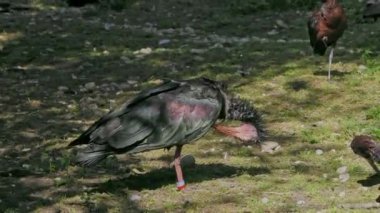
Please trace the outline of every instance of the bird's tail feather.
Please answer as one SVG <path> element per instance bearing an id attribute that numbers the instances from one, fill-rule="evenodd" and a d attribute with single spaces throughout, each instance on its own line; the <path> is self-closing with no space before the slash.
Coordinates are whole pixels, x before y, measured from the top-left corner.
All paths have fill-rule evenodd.
<path id="1" fill-rule="evenodd" d="M 90 140 L 91 139 L 87 136 L 89 135 L 82 135 L 76 139 L 69 144 L 68 147 L 68 148 L 72 148 L 70 147 L 83 144 L 88 144 Z"/>
<path id="2" fill-rule="evenodd" d="M 107 145 L 103 145 L 91 144 L 91 145 L 81 152 L 78 153 L 76 157 L 76 163 L 82 166 L 90 166 L 94 165 L 98 163 L 107 157 L 111 153 Z"/>

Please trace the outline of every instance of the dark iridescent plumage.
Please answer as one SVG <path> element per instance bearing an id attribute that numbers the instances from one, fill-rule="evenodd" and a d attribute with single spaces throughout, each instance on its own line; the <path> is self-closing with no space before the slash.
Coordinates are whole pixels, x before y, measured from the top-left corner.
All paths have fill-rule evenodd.
<path id="1" fill-rule="evenodd" d="M 185 144 L 195 140 L 204 135 L 221 115 L 224 108 L 225 100 L 224 96 L 217 84 L 206 80 L 192 80 L 188 81 L 170 81 L 151 89 L 142 92 L 136 97 L 119 108 L 109 113 L 94 124 L 77 139 L 70 144 L 70 146 L 81 144 L 91 144 L 84 152 L 79 154 L 77 159 L 80 164 L 86 165 L 90 165 L 95 163 L 112 153 L 135 153 Z"/>
<path id="2" fill-rule="evenodd" d="M 97 121 L 77 139 L 72 142 L 69 146 L 73 146 L 81 144 L 90 144 L 87 149 L 77 155 L 77 163 L 84 165 L 92 165 L 103 159 L 113 153 L 135 153 L 158 149 L 167 148 L 174 146 L 180 146 L 194 141 L 198 139 L 208 132 L 218 119 L 231 119 L 243 121 L 253 125 L 261 131 L 260 118 L 254 108 L 250 106 L 248 102 L 237 98 L 229 99 L 222 84 L 211 80 L 202 78 L 185 81 L 168 81 L 163 84 L 142 92 L 131 100 L 127 102 L 117 109 L 109 113 Z"/>
<path id="3" fill-rule="evenodd" d="M 226 93 L 226 89 L 223 84 L 205 78 L 183 81 L 168 81 L 158 86 L 141 92 L 136 97 L 104 116 L 96 122 L 86 131 L 68 146 L 73 146 L 83 144 L 89 144 L 84 150 L 79 152 L 76 158 L 77 163 L 88 166 L 95 164 L 113 153 L 135 153 L 164 148 L 176 147 L 174 165 L 177 177 L 177 189 L 182 190 L 186 187 L 180 163 L 182 145 L 195 141 L 208 132 L 211 127 L 226 135 L 233 136 L 245 141 L 256 141 L 260 139 L 262 130 L 260 117 L 256 111 L 247 101 L 236 98 L 230 98 Z M 231 119 L 243 121 L 242 125 L 238 127 L 229 127 L 214 123 L 219 119 Z"/>

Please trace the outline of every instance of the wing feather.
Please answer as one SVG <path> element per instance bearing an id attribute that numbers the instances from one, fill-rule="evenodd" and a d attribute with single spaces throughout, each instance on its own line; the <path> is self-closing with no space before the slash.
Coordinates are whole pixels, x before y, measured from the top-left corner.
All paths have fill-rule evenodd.
<path id="1" fill-rule="evenodd" d="M 96 134 L 100 132 L 99 129 L 103 130 L 104 126 L 108 125 L 118 118 L 124 114 L 128 113 L 133 106 L 143 101 L 144 100 L 163 92 L 174 90 L 179 87 L 182 83 L 175 81 L 168 81 L 151 89 L 143 91 L 139 95 L 132 99 L 128 101 L 118 108 L 110 112 L 104 116 L 96 122 L 87 130 L 80 136 L 75 140 L 70 143 L 69 146 L 73 146 L 81 144 L 85 144 L 93 142 L 96 143 L 101 143 L 104 141 L 95 141 L 98 139 L 108 138 L 110 136 L 108 132 L 105 137 L 104 134 Z"/>

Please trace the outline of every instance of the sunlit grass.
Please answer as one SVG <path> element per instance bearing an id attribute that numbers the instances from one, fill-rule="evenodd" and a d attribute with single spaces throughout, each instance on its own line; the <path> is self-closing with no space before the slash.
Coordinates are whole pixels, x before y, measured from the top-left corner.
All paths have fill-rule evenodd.
<path id="1" fill-rule="evenodd" d="M 208 2 L 209 6 L 191 1 L 173 1 L 137 1 L 121 13 L 95 6 L 78 9 L 63 8 L 58 3 L 51 6 L 44 1 L 32 1 L 42 10 L 35 13 L 12 14 L 1 19 L 0 25 L 5 26 L 0 35 L 1 103 L 0 124 L 0 152 L 12 157 L 1 159 L 0 171 L 16 168 L 26 168 L 43 177 L 53 180 L 54 184 L 38 190 L 26 189 L 12 201 L 6 200 L 0 203 L 5 212 L 30 211 L 42 212 L 60 210 L 64 212 L 96 211 L 125 212 L 246 212 L 344 212 L 341 204 L 374 202 L 379 192 L 376 185 L 365 187 L 358 183 L 374 173 L 365 160 L 353 154 L 348 145 L 355 134 L 371 134 L 380 141 L 380 73 L 378 36 L 380 29 L 378 24 L 360 24 L 352 21 L 349 28 L 338 44 L 334 60 L 332 81 L 327 81 L 327 56 L 321 57 L 313 56 L 308 43 L 304 11 L 273 12 L 265 11 L 254 13 L 253 3 L 247 0 L 248 8 L 226 1 L 219 3 Z M 193 168 L 185 168 L 185 176 L 188 183 L 187 191 L 176 192 L 174 171 L 168 168 L 173 156 L 173 150 L 159 150 L 128 157 L 124 155 L 107 159 L 95 168 L 85 169 L 70 165 L 72 158 L 71 150 L 64 149 L 72 139 L 109 109 L 122 103 L 142 89 L 158 84 L 165 78 L 191 78 L 203 76 L 227 82 L 233 92 L 250 101 L 262 112 L 270 140 L 278 142 L 282 150 L 272 155 L 260 152 L 259 146 L 246 146 L 230 138 L 225 138 L 212 131 L 196 143 L 184 147 L 183 154 L 194 155 L 197 165 Z M 4 196 L 7 191 L 15 191 L 11 184 L 19 184 L 19 178 L 4 177 Z M 346 165 L 351 178 L 346 182 L 341 182 L 336 169 Z M 105 91 L 99 86 L 128 83 L 128 87 Z M 79 91 L 87 82 L 93 82 L 98 86 L 91 92 Z M 290 28 L 281 28 L 275 24 L 278 19 L 284 21 Z M 149 47 L 153 51 L 148 54 L 136 54 L 140 49 Z M 59 93 L 58 86 L 66 86 L 71 92 Z M 129 174 L 134 167 L 146 174 Z M 93 113 L 89 107 L 94 102 L 98 108 Z M 348 14 L 353 21 L 356 17 L 351 9 Z M 168 39 L 170 43 L 159 45 L 161 39 Z M 141 198 L 131 202 L 131 195 L 137 195 Z M 354 6 L 353 2 L 344 1 L 347 7 Z M 279 33 L 272 35 L 267 33 L 275 29 Z M 323 150 L 319 156 L 316 150 Z M 84 102 L 90 96 L 90 102 Z"/>

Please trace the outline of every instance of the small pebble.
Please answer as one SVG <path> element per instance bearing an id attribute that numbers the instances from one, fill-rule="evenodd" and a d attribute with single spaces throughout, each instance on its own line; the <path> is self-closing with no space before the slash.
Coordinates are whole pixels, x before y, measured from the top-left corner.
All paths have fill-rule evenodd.
<path id="1" fill-rule="evenodd" d="M 27 164 L 23 164 L 22 167 L 26 169 L 28 169 L 32 166 L 28 164 Z"/>
<path id="2" fill-rule="evenodd" d="M 132 201 L 140 201 L 141 200 L 141 196 L 140 196 L 137 194 L 133 194 L 128 198 Z"/>
<path id="3" fill-rule="evenodd" d="M 278 26 L 286 29 L 290 27 L 282 20 L 278 19 L 277 21 L 276 19 L 276 23 Z"/>
<path id="4" fill-rule="evenodd" d="M 20 151 L 24 152 L 27 152 L 31 150 L 31 148 L 25 148 Z"/>
<path id="5" fill-rule="evenodd" d="M 302 161 L 298 161 L 300 160 L 296 161 L 295 160 L 294 165 L 296 165 L 305 164 L 306 166 L 306 162 Z"/>
<path id="6" fill-rule="evenodd" d="M 317 155 L 322 155 L 324 153 L 323 150 L 319 149 L 317 149 L 316 152 Z"/>
<path id="7" fill-rule="evenodd" d="M 182 157 L 181 160 L 181 165 L 183 165 L 185 167 L 191 167 L 195 166 L 195 158 L 191 155 L 186 155 Z"/>
<path id="8" fill-rule="evenodd" d="M 127 80 L 127 83 L 131 85 L 137 84 L 138 82 L 134 80 Z"/>
<path id="9" fill-rule="evenodd" d="M 261 199 L 262 203 L 266 204 L 267 202 L 268 204 L 269 200 L 267 197 L 265 197 Z"/>
<path id="10" fill-rule="evenodd" d="M 169 39 L 161 39 L 158 44 L 161 45 L 167 44 L 171 42 L 171 40 Z"/>
<path id="11" fill-rule="evenodd" d="M 337 173 L 340 174 L 347 173 L 347 166 L 341 166 L 343 167 L 340 167 L 337 169 Z"/>
<path id="12" fill-rule="evenodd" d="M 69 90 L 69 88 L 65 86 L 59 86 L 58 89 L 59 91 L 63 91 L 64 92 Z"/>
<path id="13" fill-rule="evenodd" d="M 181 166 L 185 168 L 186 167 L 191 167 L 195 166 L 196 162 L 195 163 L 195 158 L 191 155 L 186 155 L 182 157 L 181 156 L 181 160 L 180 162 Z M 170 163 L 169 167 L 174 167 L 174 161 Z"/>
<path id="14" fill-rule="evenodd" d="M 266 33 L 269 35 L 275 35 L 279 33 L 277 30 L 274 29 L 272 30 Z"/>
<path id="15" fill-rule="evenodd" d="M 130 58 L 125 56 L 121 56 L 120 58 L 125 64 L 129 64 L 133 62 Z"/>
<path id="16" fill-rule="evenodd" d="M 345 182 L 349 180 L 350 176 L 348 173 L 343 173 L 345 174 L 341 174 L 339 175 L 339 179 L 341 182 Z"/>
<path id="17" fill-rule="evenodd" d="M 90 82 L 88 83 L 87 83 L 83 86 L 88 90 L 93 90 L 94 89 L 96 85 L 95 82 Z"/>
<path id="18" fill-rule="evenodd" d="M 196 54 L 202 54 L 206 52 L 208 50 L 202 49 L 196 49 L 194 48 L 190 50 L 191 53 Z"/>
<path id="19" fill-rule="evenodd" d="M 196 61 L 200 61 L 201 62 L 205 60 L 205 58 L 200 56 L 196 56 L 192 58 Z"/>
<path id="20" fill-rule="evenodd" d="M 300 206 L 305 204 L 306 202 L 303 200 L 299 200 L 298 202 L 297 200 L 297 205 L 299 205 Z"/>
<path id="21" fill-rule="evenodd" d="M 272 154 L 279 150 L 282 147 L 279 144 L 279 143 L 272 141 L 265 141 L 260 144 L 261 146 L 261 152 L 268 153 Z"/>
<path id="22" fill-rule="evenodd" d="M 137 51 L 133 52 L 134 54 L 138 54 L 147 55 L 151 53 L 152 53 L 153 50 L 149 47 L 145 48 L 143 48 Z"/>
<path id="23" fill-rule="evenodd" d="M 108 31 L 112 28 L 111 27 L 115 26 L 114 25 L 113 23 L 104 23 L 104 29 Z"/>
<path id="24" fill-rule="evenodd" d="M 359 65 L 358 68 L 358 72 L 362 73 L 363 72 L 367 70 L 367 67 L 364 65 Z"/>

